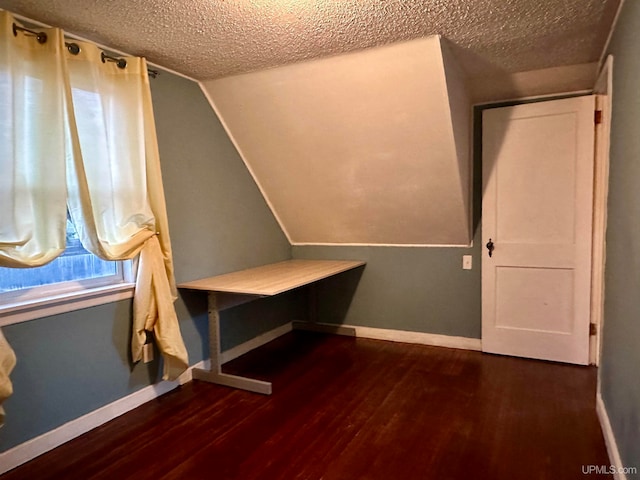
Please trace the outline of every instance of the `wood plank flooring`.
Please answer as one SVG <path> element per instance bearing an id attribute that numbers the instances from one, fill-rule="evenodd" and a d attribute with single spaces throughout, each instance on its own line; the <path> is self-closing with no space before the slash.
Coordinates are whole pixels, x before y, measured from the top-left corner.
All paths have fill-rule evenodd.
<path id="1" fill-rule="evenodd" d="M 610 464 L 595 412 L 596 369 L 497 356 L 465 351 L 294 331 L 224 366 L 226 371 L 274 382 L 274 394 L 270 397 L 194 381 L 1 476 L 0 480 L 33 479 L 119 479 L 360 480 L 486 479 L 549 480 L 585 479 L 582 466 Z M 601 474 L 592 478 L 611 478 Z"/>

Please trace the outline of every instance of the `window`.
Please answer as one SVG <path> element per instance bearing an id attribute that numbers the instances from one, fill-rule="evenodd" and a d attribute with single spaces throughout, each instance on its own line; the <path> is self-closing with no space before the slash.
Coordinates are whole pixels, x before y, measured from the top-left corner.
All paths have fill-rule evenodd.
<path id="1" fill-rule="evenodd" d="M 0 326 L 131 297 L 133 296 L 133 261 L 105 261 L 84 249 L 69 214 L 67 212 L 66 233 L 66 251 L 51 262 L 41 267 L 29 268 L 12 268 L 0 267 Z M 36 105 L 42 101 L 44 87 L 42 79 L 25 73 L 21 85 L 23 97 L 20 101 L 26 105 Z M 72 93 L 75 105 L 82 104 L 100 112 L 102 101 L 101 95 L 96 92 L 74 87 Z M 26 115 L 18 129 L 21 134 L 31 137 L 38 135 L 38 129 L 42 127 L 38 122 L 30 122 Z M 6 69 L 0 68 L 0 91 L 6 92 L 10 91 L 11 82 Z M 11 129 L 1 129 L 0 140 L 5 139 L 1 144 L 11 149 Z M 93 133 L 89 135 L 98 146 L 105 150 L 109 148 L 104 138 Z M 86 118 L 82 128 L 99 128 L 100 122 L 90 122 L 91 118 Z M 27 148 L 40 148 L 38 144 L 28 144 Z M 1 153 L 9 155 L 10 150 Z"/>
<path id="2" fill-rule="evenodd" d="M 158 156 L 147 82 L 143 59 L 133 58 L 127 61 L 107 55 L 94 45 L 83 42 L 67 44 L 68 50 L 57 51 L 32 46 L 42 42 L 36 33 L 14 24 L 13 32 L 3 28 L 3 53 L 0 65 L 0 165 L 0 205 L 0 220 L 3 245 L 11 256 L 9 264 L 26 268 L 0 268 L 0 326 L 85 307 L 87 298 L 94 305 L 132 297 L 134 292 L 133 267 L 138 260 L 104 261 L 91 252 L 107 252 L 110 258 L 124 259 L 132 252 L 142 250 L 150 238 L 159 243 L 165 264 L 171 265 L 170 248 L 162 231 L 167 222 L 161 187 Z M 74 215 L 75 226 L 67 214 L 65 252 L 57 258 L 59 238 L 63 233 L 59 215 L 67 204 Z M 96 248 L 83 249 L 76 228 L 84 240 L 84 229 Z M 21 230 L 27 219 L 38 231 L 33 235 Z M 23 317 L 23 312 L 30 312 L 27 318 L 16 320 L 10 317 Z M 42 258 L 50 263 L 36 268 Z M 158 268 L 158 273 L 166 276 L 167 270 Z M 3 21 L 9 15 L 0 10 Z M 83 155 L 76 156 L 78 146 Z M 150 160 L 154 167 L 146 168 Z"/>
<path id="3" fill-rule="evenodd" d="M 82 246 L 75 227 L 67 212 L 66 233 L 66 249 L 64 253 L 51 262 L 41 267 L 29 268 L 10 268 L 0 267 L 0 326 L 18 321 L 28 320 L 49 314 L 72 310 L 132 296 L 132 293 L 114 296 L 112 292 L 127 288 L 132 291 L 133 276 L 132 271 L 132 261 L 105 261 L 88 251 Z M 24 101 L 28 103 L 37 103 L 42 93 L 42 81 L 26 75 L 24 87 Z M 100 106 L 101 99 L 99 94 L 77 88 L 72 88 L 74 103 L 82 102 L 87 105 Z M 107 149 L 106 140 L 98 137 L 97 141 L 102 148 Z M 53 304 L 57 305 L 52 313 L 48 307 Z M 34 128 L 32 124 L 25 124 L 25 129 Z M 89 303 L 85 302 L 85 298 L 93 298 Z"/>
<path id="4" fill-rule="evenodd" d="M 8 268 L 0 267 L 0 326 L 109 302 L 133 296 L 133 286 L 132 261 L 105 261 L 84 249 L 69 215 L 67 219 L 66 238 L 67 245 L 65 252 L 47 265 L 34 268 Z"/>
<path id="5" fill-rule="evenodd" d="M 103 260 L 84 249 L 79 239 L 72 221 L 67 217 L 66 237 L 67 245 L 65 252 L 52 262 L 44 266 L 35 268 L 6 268 L 0 267 L 0 298 L 5 301 L 18 300 L 25 297 L 31 297 L 65 292 L 117 283 L 124 283 L 126 279 L 124 262 L 115 262 Z"/>

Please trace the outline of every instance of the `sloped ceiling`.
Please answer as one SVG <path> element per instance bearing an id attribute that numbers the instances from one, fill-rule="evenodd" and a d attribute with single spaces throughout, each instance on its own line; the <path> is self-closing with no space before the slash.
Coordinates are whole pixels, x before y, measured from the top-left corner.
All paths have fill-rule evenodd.
<path id="1" fill-rule="evenodd" d="M 467 245 L 471 239 L 469 194 L 470 188 L 469 133 L 471 108 L 466 89 L 455 63 L 438 36 L 426 38 L 204 82 L 206 90 L 283 229 L 292 244 L 425 245 Z"/>
<path id="2" fill-rule="evenodd" d="M 619 4 L 620 0 L 191 0 L 0 0 L 1 8 L 62 28 L 97 42 L 132 54 L 146 56 L 150 61 L 200 80 L 213 79 L 366 48 L 438 34 L 452 41 L 464 72 L 473 77 L 509 73 L 596 62 L 601 54 Z"/>
<path id="3" fill-rule="evenodd" d="M 147 57 L 151 62 L 202 81 L 230 135 L 292 243 L 425 245 L 467 244 L 470 236 L 468 129 L 471 103 L 476 103 L 592 88 L 600 57 L 622 0 L 116 0 L 0 0 L 0 7 L 124 52 Z"/>

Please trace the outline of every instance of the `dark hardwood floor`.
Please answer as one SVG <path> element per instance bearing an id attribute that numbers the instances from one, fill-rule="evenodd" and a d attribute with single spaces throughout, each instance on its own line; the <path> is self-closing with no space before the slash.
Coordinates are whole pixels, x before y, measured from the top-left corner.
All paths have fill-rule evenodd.
<path id="1" fill-rule="evenodd" d="M 275 394 L 269 397 L 194 381 L 1 476 L 0 480 L 31 479 L 261 479 L 339 479 L 352 480 L 474 479 L 558 480 L 591 478 L 582 471 L 583 465 L 610 465 L 595 411 L 596 369 L 489 355 L 474 352 L 300 332 L 293 332 L 226 365 L 224 370 L 273 381 Z"/>

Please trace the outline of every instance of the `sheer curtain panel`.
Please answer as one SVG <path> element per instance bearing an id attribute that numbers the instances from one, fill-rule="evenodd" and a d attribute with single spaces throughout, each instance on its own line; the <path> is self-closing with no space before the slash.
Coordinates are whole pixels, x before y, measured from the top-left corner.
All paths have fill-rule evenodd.
<path id="1" fill-rule="evenodd" d="M 164 379 L 174 379 L 188 368 L 187 352 L 181 337 L 173 303 L 176 297 L 171 248 L 146 62 L 142 57 L 125 57 L 126 65 L 103 59 L 102 51 L 92 44 L 76 42 L 80 50 L 77 54 L 67 53 L 67 58 L 76 128 L 72 135 L 74 155 L 69 158 L 69 210 L 85 248 L 105 260 L 125 260 L 140 255 L 134 300 L 132 354 L 134 362 L 141 359 L 147 331 L 152 331 L 164 359 Z"/>
<path id="2" fill-rule="evenodd" d="M 48 36 L 44 41 L 21 29 L 11 14 L 0 9 L 0 267 L 35 267 L 48 263 L 64 251 L 68 210 L 85 249 L 106 260 L 124 260 L 139 257 L 133 309 L 132 355 L 134 362 L 140 360 L 147 333 L 151 331 L 164 359 L 163 378 L 173 380 L 188 368 L 188 357 L 173 304 L 176 297 L 171 248 L 146 62 L 143 58 L 127 57 L 125 62 L 114 62 L 93 44 L 76 42 L 78 48 L 66 48 L 63 30 L 37 28 Z M 3 336 L 0 340 L 0 404 L 11 392 L 9 375 L 16 357 Z"/>
<path id="3" fill-rule="evenodd" d="M 68 93 L 63 34 L 59 29 L 44 29 L 48 37 L 46 43 L 40 43 L 34 38 L 13 32 L 14 19 L 8 12 L 0 11 L 0 243 L 0 267 L 34 267 L 47 264 L 65 250 L 66 204 L 65 160 L 68 150 L 65 135 Z"/>
<path id="4" fill-rule="evenodd" d="M 16 361 L 15 355 L 5 338 L 1 330 L 0 331 L 0 426 L 4 425 L 5 413 L 2 403 L 13 393 L 13 388 L 9 376 L 15 365 Z"/>

